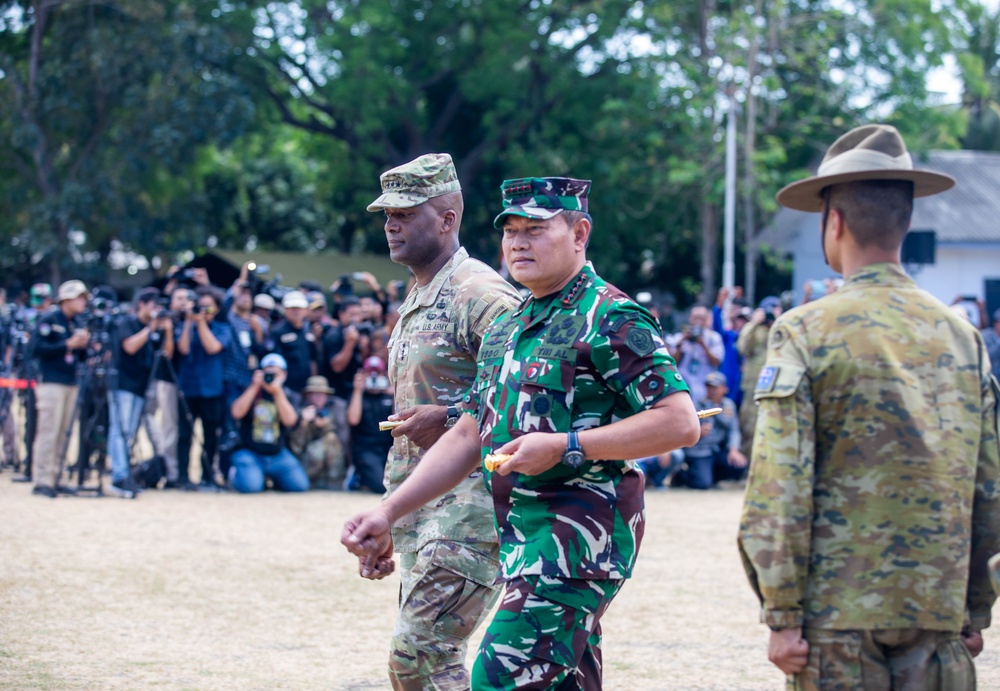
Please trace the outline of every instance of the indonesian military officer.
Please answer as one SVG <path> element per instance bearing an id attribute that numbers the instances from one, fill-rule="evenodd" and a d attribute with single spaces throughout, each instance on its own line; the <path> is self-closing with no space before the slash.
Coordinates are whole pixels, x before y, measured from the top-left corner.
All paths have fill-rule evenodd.
<path id="1" fill-rule="evenodd" d="M 949 176 L 914 168 L 901 136 L 892 126 L 868 125 L 847 132 L 829 148 L 816 176 L 787 186 L 777 200 L 791 209 L 822 213 L 820 239 L 829 265 L 846 278 L 838 292 L 781 315 L 770 332 L 767 360 L 754 389 L 759 411 L 739 541 L 748 577 L 762 604 L 762 619 L 771 629 L 768 658 L 785 673 L 794 675 L 794 688 L 973 689 L 975 684 L 972 656 L 979 652 L 995 596 L 988 578 L 987 559 L 1000 549 L 1000 466 L 997 431 L 997 384 L 990 374 L 982 338 L 970 324 L 916 285 L 900 266 L 900 248 L 910 223 L 913 199 L 943 192 L 955 183 Z"/>
<path id="2" fill-rule="evenodd" d="M 491 268 L 469 256 L 458 240 L 464 205 L 456 170 L 449 154 L 428 154 L 381 174 L 382 194 L 366 208 L 384 212 L 386 237 L 392 261 L 410 268 L 417 282 L 399 309 L 400 318 L 389 342 L 388 372 L 395 391 L 395 420 L 403 423 L 393 431 L 394 443 L 386 463 L 384 483 L 391 497 L 420 463 L 424 453 L 460 418 L 456 406 L 475 380 L 477 355 L 487 326 L 521 302 L 518 293 Z M 400 611 L 393 634 L 389 668 L 393 689 L 468 689 L 469 677 L 465 662 L 468 639 L 488 613 L 500 592 L 493 583 L 499 568 L 491 502 L 478 469 L 470 469 L 440 501 L 424 506 L 412 506 L 398 521 L 392 535 L 401 563 Z M 385 573 L 377 567 L 362 575 L 378 577 Z M 387 550 L 381 563 L 386 568 Z"/>
<path id="3" fill-rule="evenodd" d="M 77 394 L 77 364 L 84 356 L 90 337 L 88 331 L 74 327 L 74 319 L 86 310 L 88 294 L 85 284 L 78 280 L 70 280 L 59 286 L 57 293 L 58 308 L 48 312 L 39 319 L 35 333 L 34 354 L 38 361 L 39 379 L 36 389 L 38 424 L 32 455 L 33 465 L 34 494 L 55 498 L 58 491 L 71 492 L 71 488 L 61 488 L 59 475 L 62 468 L 65 433 L 72 423 Z"/>
<path id="4" fill-rule="evenodd" d="M 693 403 L 660 335 L 655 318 L 617 289 L 601 279 L 585 257 L 592 224 L 586 207 L 590 181 L 562 178 L 529 178 L 503 182 L 503 210 L 494 223 L 503 230 L 503 252 L 512 276 L 532 292 L 516 312 L 490 326 L 480 350 L 476 383 L 465 400 L 461 420 L 425 456 L 410 478 L 379 508 L 355 518 L 345 526 L 344 543 L 357 552 L 378 551 L 390 526 L 411 510 L 448 491 L 455 484 L 484 467 L 493 499 L 505 596 L 486 633 L 472 673 L 473 689 L 601 688 L 600 619 L 632 571 L 644 528 L 643 478 L 625 458 L 641 458 L 695 443 L 701 433 Z M 481 460 L 488 453 L 512 455 L 494 471 Z"/>

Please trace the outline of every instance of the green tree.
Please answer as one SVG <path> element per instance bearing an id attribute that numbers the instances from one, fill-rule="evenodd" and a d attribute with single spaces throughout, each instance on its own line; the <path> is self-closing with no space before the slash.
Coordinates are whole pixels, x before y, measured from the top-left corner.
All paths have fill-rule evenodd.
<path id="1" fill-rule="evenodd" d="M 42 263 L 56 281 L 64 272 L 81 273 L 80 261 L 106 256 L 112 237 L 143 251 L 156 245 L 164 229 L 157 220 L 168 216 L 162 204 L 199 147 L 213 141 L 224 145 L 240 133 L 254 111 L 254 104 L 226 64 L 233 58 L 227 44 L 209 22 L 211 9 L 200 3 L 136 0 L 117 2 L 110 0 L 7 0 L 0 5 L 0 136 L 9 153 L 0 164 L 3 187 L 0 233 L 20 250 L 19 257 L 2 256 L 0 263 L 23 258 Z"/>

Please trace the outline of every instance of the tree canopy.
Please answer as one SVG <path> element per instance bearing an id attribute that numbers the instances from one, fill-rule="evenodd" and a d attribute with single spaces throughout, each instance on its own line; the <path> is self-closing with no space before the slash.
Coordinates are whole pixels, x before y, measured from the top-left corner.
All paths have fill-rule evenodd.
<path id="1" fill-rule="evenodd" d="M 735 105 L 740 135 L 740 256 L 748 248 L 746 274 L 762 292 L 785 287 L 779 258 L 754 242 L 759 229 L 774 211 L 773 192 L 805 171 L 836 136 L 859 122 L 878 120 L 897 124 L 913 149 L 1000 146 L 998 17 L 972 0 L 685 0 L 592 0 L 565 4 L 551 0 L 300 0 L 296 2 L 124 0 L 0 0 L 0 139 L 8 153 L 0 161 L 0 261 L 8 275 L 27 280 L 73 274 L 99 276 L 114 241 L 148 257 L 211 247 L 385 253 L 381 219 L 364 208 L 378 193 L 378 173 L 425 152 L 448 151 L 455 158 L 466 199 L 463 241 L 474 255 L 497 264 L 499 238 L 492 224 L 502 179 L 532 175 L 570 175 L 594 180 L 591 203 L 596 226 L 590 251 L 603 274 L 626 290 L 653 287 L 685 303 L 710 296 L 719 279 L 724 178 L 724 119 Z M 927 89 L 927 73 L 945 63 L 957 65 L 965 88 L 961 104 L 945 104 Z M 776 269 L 753 275 L 762 260 Z"/>

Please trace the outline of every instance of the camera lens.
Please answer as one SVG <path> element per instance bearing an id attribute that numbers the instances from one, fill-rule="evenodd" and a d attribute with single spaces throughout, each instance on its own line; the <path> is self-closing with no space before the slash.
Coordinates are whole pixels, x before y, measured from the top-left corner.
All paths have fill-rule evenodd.
<path id="1" fill-rule="evenodd" d="M 270 384 L 274 382 L 275 376 L 273 372 L 265 372 L 263 376 L 264 382 Z"/>

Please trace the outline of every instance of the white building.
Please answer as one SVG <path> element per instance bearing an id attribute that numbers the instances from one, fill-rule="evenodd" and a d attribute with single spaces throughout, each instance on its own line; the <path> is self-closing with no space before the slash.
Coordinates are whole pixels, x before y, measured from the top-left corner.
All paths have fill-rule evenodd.
<path id="1" fill-rule="evenodd" d="M 1000 153 L 964 151 L 932 151 L 925 159 L 915 161 L 916 168 L 927 168 L 952 176 L 957 186 L 943 194 L 915 200 L 912 231 L 933 231 L 936 240 L 933 263 L 925 264 L 903 261 L 907 270 L 921 286 L 949 305 L 959 296 L 970 296 L 986 301 L 988 313 L 1000 308 Z M 800 299 L 803 285 L 809 280 L 837 276 L 824 262 L 820 241 L 820 216 L 782 208 L 760 237 L 760 243 L 791 255 L 793 262 L 793 288 Z"/>

